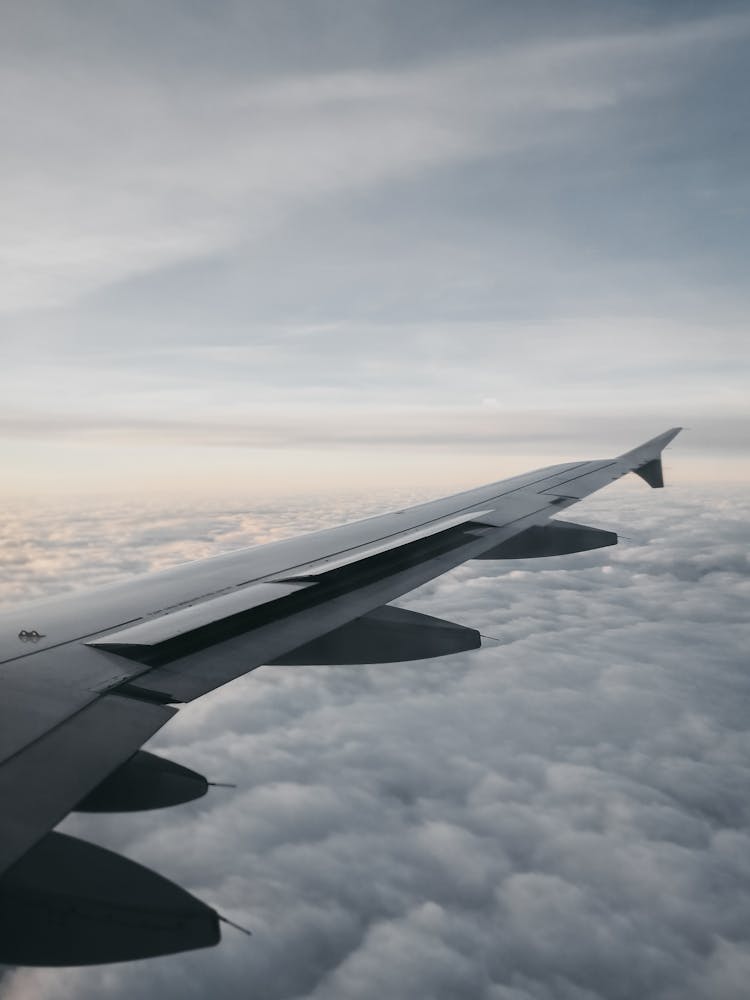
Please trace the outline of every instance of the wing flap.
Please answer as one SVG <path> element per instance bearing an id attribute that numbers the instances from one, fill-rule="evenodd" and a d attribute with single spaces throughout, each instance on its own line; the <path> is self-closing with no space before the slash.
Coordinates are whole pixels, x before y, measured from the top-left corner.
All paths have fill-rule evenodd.
<path id="1" fill-rule="evenodd" d="M 484 515 L 489 516 L 494 512 L 490 509 L 484 510 L 472 509 L 454 517 L 441 518 L 423 525 L 418 528 L 389 536 L 378 542 L 352 548 L 328 558 L 321 559 L 306 567 L 297 567 L 294 571 L 294 578 L 311 580 L 328 574 L 334 571 L 377 556 L 386 554 L 415 542 L 423 541 L 475 520 Z"/>
<path id="2" fill-rule="evenodd" d="M 311 586 L 308 582 L 259 583 L 241 588 L 215 598 L 146 620 L 89 641 L 88 646 L 149 665 L 169 661 L 225 640 L 289 613 L 295 606 L 294 597 Z"/>
<path id="3" fill-rule="evenodd" d="M 267 622 L 212 646 L 197 650 L 178 659 L 163 663 L 140 675 L 137 680 L 139 690 L 166 694 L 173 701 L 190 701 L 264 664 L 269 664 L 292 649 L 296 649 L 374 610 L 495 545 L 515 529 L 486 526 L 472 523 L 450 529 L 452 537 L 412 543 L 410 551 L 376 555 L 362 562 L 333 570 L 310 590 L 301 593 L 316 598 L 315 602 L 280 619 Z"/>
<path id="4" fill-rule="evenodd" d="M 442 518 L 415 529 L 389 536 L 377 543 L 371 543 L 295 568 L 294 576 L 239 587 L 229 592 L 154 616 L 89 640 L 87 646 L 117 654 L 150 665 L 167 662 L 231 638 L 288 615 L 309 603 L 318 603 L 318 595 L 310 593 L 317 581 L 330 580 L 357 565 L 389 564 L 397 550 L 410 550 L 417 546 L 429 546 L 440 537 L 452 538 L 458 529 L 473 522 L 478 516 L 493 514 L 491 510 L 473 510 L 454 517 Z"/>

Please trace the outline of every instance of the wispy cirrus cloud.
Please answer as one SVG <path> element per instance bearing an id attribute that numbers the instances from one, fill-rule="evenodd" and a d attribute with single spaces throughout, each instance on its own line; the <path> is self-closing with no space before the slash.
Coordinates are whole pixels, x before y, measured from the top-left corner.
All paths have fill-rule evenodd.
<path id="1" fill-rule="evenodd" d="M 699 60 L 715 58 L 717 47 L 733 44 L 750 31 L 750 18 L 734 15 L 660 27 L 655 30 L 504 45 L 422 61 L 419 65 L 334 70 L 319 68 L 300 76 L 286 68 L 246 81 L 213 65 L 193 72 L 155 57 L 130 68 L 128 50 L 122 52 L 96 16 L 86 23 L 90 45 L 102 45 L 112 58 L 104 74 L 100 58 L 87 66 L 76 50 L 45 48 L 41 55 L 15 44 L 9 31 L 2 71 L 6 102 L 2 175 L 5 209 L 0 255 L 4 276 L 0 309 L 14 311 L 67 304 L 106 285 L 170 265 L 263 241 L 291 212 L 317 202 L 344 199 L 355 193 L 450 164 L 489 156 L 497 158 L 522 148 L 586 142 L 597 123 L 586 116 L 627 101 L 672 90 Z"/>

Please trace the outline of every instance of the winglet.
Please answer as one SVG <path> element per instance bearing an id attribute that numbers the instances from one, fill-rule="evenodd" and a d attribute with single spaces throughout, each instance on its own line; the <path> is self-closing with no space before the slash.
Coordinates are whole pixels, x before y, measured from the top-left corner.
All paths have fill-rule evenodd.
<path id="1" fill-rule="evenodd" d="M 679 427 L 670 429 L 620 457 L 625 461 L 632 462 L 630 468 L 652 488 L 663 488 L 664 484 L 661 455 L 662 451 L 677 435 L 683 429 Z"/>
<path id="2" fill-rule="evenodd" d="M 648 462 L 644 465 L 633 470 L 642 479 L 653 488 L 664 488 L 663 470 L 661 456 Z"/>

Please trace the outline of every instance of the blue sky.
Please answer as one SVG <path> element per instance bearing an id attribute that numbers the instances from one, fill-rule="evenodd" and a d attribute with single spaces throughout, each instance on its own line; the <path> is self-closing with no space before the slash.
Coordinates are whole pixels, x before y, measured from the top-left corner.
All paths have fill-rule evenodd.
<path id="1" fill-rule="evenodd" d="M 550 461 L 622 450 L 674 423 L 688 425 L 675 472 L 679 479 L 746 479 L 748 426 L 746 54 L 750 17 L 742 4 L 336 3 L 308 3 L 164 4 L 8 4 L 3 15 L 2 72 L 5 92 L 0 304 L 3 350 L 0 445 L 9 492 L 267 490 L 376 483 L 459 484 Z"/>

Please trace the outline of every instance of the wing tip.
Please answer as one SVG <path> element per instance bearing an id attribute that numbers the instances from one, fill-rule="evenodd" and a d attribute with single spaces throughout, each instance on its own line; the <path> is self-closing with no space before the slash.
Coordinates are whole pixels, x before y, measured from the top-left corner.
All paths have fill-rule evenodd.
<path id="1" fill-rule="evenodd" d="M 669 429 L 658 435 L 642 443 L 620 456 L 619 459 L 641 458 L 644 463 L 659 456 L 664 448 L 685 428 L 678 426 Z"/>
<path id="2" fill-rule="evenodd" d="M 663 488 L 664 484 L 662 460 L 661 456 L 664 448 L 682 431 L 683 427 L 677 426 L 670 429 L 634 449 L 625 457 L 633 459 L 634 463 L 631 470 L 647 483 L 651 488 Z"/>
<path id="3" fill-rule="evenodd" d="M 668 445 L 684 428 L 680 426 L 676 426 L 671 428 L 640 446 L 638 450 L 643 449 L 656 450 L 660 451 Z"/>

